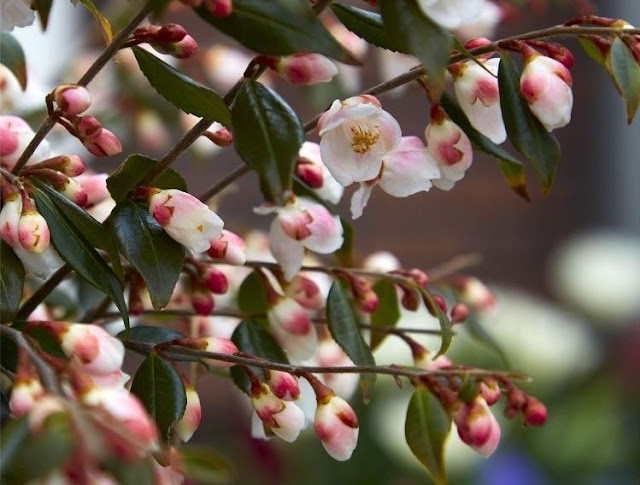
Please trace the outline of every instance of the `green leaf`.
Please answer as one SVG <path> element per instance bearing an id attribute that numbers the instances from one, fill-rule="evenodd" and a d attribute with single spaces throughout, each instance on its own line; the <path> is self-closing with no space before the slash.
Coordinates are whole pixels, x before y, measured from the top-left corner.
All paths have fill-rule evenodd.
<path id="1" fill-rule="evenodd" d="M 401 2 L 396 0 L 381 0 L 380 7 L 382 18 L 388 35 L 396 41 L 403 51 L 415 55 L 421 62 L 427 75 L 427 82 L 431 90 L 433 99 L 439 99 L 445 87 L 445 73 L 448 60 L 449 51 L 452 45 L 451 37 L 449 33 L 425 15 L 417 4 L 415 0 L 410 0 Z"/>
<path id="2" fill-rule="evenodd" d="M 207 22 L 253 51 L 263 54 L 282 56 L 302 52 L 316 52 L 349 64 L 358 64 L 357 60 L 337 42 L 321 23 L 306 2 L 286 0 L 234 0 L 232 14 L 224 18 L 214 17 L 204 5 L 194 10 Z"/>
<path id="3" fill-rule="evenodd" d="M 132 485 L 149 484 L 155 482 L 153 459 L 151 458 L 139 461 L 131 461 L 114 458 L 110 458 L 104 465 L 109 474 L 115 478 L 116 482 L 121 485 Z"/>
<path id="4" fill-rule="evenodd" d="M 438 399 L 433 396 L 427 388 L 419 387 L 414 392 L 409 403 L 405 424 L 405 436 L 407 443 L 414 455 L 427 469 L 434 481 L 438 484 L 447 484 L 446 473 L 444 461 L 444 447 L 451 428 L 451 418 Z"/>
<path id="5" fill-rule="evenodd" d="M 89 0 L 79 0 L 82 5 L 87 9 L 98 23 L 106 45 L 109 45 L 113 39 L 113 32 L 111 24 L 109 21 L 95 5 Z"/>
<path id="6" fill-rule="evenodd" d="M 240 87 L 232 108 L 232 120 L 235 127 L 234 140 L 236 150 L 250 168 L 258 173 L 265 198 L 270 201 L 281 201 L 283 192 L 291 190 L 296 159 L 304 138 L 304 130 L 298 116 L 284 100 L 277 93 L 255 81 L 245 80 Z"/>
<path id="7" fill-rule="evenodd" d="M 91 243 L 93 247 L 102 249 L 106 251 L 111 261 L 111 265 L 120 282 L 124 283 L 124 274 L 116 244 L 110 233 L 96 220 L 84 210 L 50 186 L 37 179 L 30 179 L 31 182 L 41 190 L 47 194 L 57 207 L 75 226 L 82 235 Z"/>
<path id="8" fill-rule="evenodd" d="M 212 484 L 212 485 L 231 482 L 232 478 L 232 471 L 227 459 L 222 456 L 210 447 L 200 445 L 198 446 L 190 445 L 181 448 L 180 452 L 181 458 L 180 462 L 184 469 L 185 474 L 188 479 L 201 484 Z"/>
<path id="9" fill-rule="evenodd" d="M 130 341 L 152 344 L 158 344 L 187 337 L 187 335 L 172 329 L 158 326 L 146 325 L 137 325 L 128 330 L 121 331 L 116 337 Z"/>
<path id="10" fill-rule="evenodd" d="M 331 6 L 332 11 L 345 27 L 369 43 L 382 48 L 394 51 L 402 51 L 395 40 L 387 34 L 381 17 L 378 13 L 343 4 L 333 3 Z"/>
<path id="11" fill-rule="evenodd" d="M 626 106 L 628 123 L 631 124 L 636 113 L 640 105 L 640 65 L 635 59 L 632 52 L 624 42 L 620 38 L 616 37 L 613 42 L 606 62 L 615 84 L 622 96 Z"/>
<path id="12" fill-rule="evenodd" d="M 173 426 L 183 415 L 186 407 L 186 397 L 184 384 L 177 370 L 168 362 L 152 351 L 138 369 L 132 383 L 131 392 L 141 400 L 150 416 L 155 420 L 162 438 L 169 441 L 169 432 Z"/>
<path id="13" fill-rule="evenodd" d="M 5 322 L 11 321 L 14 318 L 19 306 L 22 296 L 25 277 L 25 270 L 20 260 L 15 254 L 10 246 L 6 242 L 0 241 L 0 259 L 2 263 L 0 266 L 0 319 Z"/>
<path id="14" fill-rule="evenodd" d="M 506 150 L 492 141 L 473 127 L 467 117 L 453 97 L 444 92 L 440 102 L 450 118 L 465 132 L 476 148 L 496 158 L 499 162 L 500 169 L 508 183 L 514 192 L 526 200 L 530 201 L 526 186 L 525 172 L 523 163 L 514 157 Z"/>
<path id="15" fill-rule="evenodd" d="M 334 339 L 356 365 L 365 366 L 372 366 L 376 364 L 369 347 L 363 339 L 353 308 L 345 290 L 339 281 L 334 281 L 328 294 L 326 312 L 330 332 Z M 372 393 L 376 378 L 375 374 L 361 374 L 361 387 L 365 404 L 369 401 Z"/>
<path id="16" fill-rule="evenodd" d="M 155 220 L 146 207 L 131 201 L 124 201 L 115 207 L 109 222 L 115 234 L 122 253 L 142 276 L 148 288 L 154 309 L 162 309 L 169 302 L 183 266 L 185 255 L 184 247 L 169 236 Z"/>
<path id="17" fill-rule="evenodd" d="M 74 444 L 70 420 L 69 416 L 63 413 L 56 413 L 48 416 L 45 421 L 41 430 L 37 434 L 31 434 L 27 417 L 11 421 L 2 429 L 1 440 L 0 473 L 4 483 L 24 483 L 44 477 L 56 469 L 63 468 L 71 454 Z"/>
<path id="18" fill-rule="evenodd" d="M 242 322 L 234 331 L 231 339 L 241 351 L 276 362 L 288 364 L 289 362 L 284 352 L 269 332 L 263 326 L 259 321 L 246 320 Z M 237 366 L 231 369 L 232 378 L 237 387 L 244 392 L 248 393 L 250 389 L 250 382 L 244 371 Z M 260 376 L 263 374 L 259 368 L 251 366 L 251 370 Z"/>
<path id="19" fill-rule="evenodd" d="M 53 1 L 51 0 L 32 0 L 31 5 L 33 9 L 37 12 L 43 31 L 45 31 L 48 25 L 49 16 Z"/>
<path id="20" fill-rule="evenodd" d="M 560 156 L 560 148 L 556 139 L 543 125 L 530 110 L 526 101 L 520 92 L 520 76 L 510 56 L 506 53 L 501 56 L 498 78 L 502 113 L 508 137 L 517 150 L 528 159 L 536 171 L 545 195 L 549 192 L 554 181 L 557 167 Z"/>
<path id="21" fill-rule="evenodd" d="M 427 290 L 423 288 L 418 288 L 426 305 L 435 313 L 437 318 L 438 318 L 441 332 L 441 345 L 436 357 L 444 354 L 450 347 L 453 337 L 453 330 L 452 323 L 444 312 L 440 308 Z"/>
<path id="22" fill-rule="evenodd" d="M 400 318 L 400 309 L 398 299 L 396 286 L 392 280 L 387 278 L 381 278 L 374 284 L 373 289 L 378 297 L 378 306 L 375 312 L 371 316 L 371 325 L 375 327 L 390 328 L 394 328 Z M 387 332 L 377 332 L 372 328 L 370 344 L 371 350 L 377 348 L 388 334 Z"/>
<path id="23" fill-rule="evenodd" d="M 148 174 L 154 168 L 158 161 L 152 158 L 139 154 L 131 154 L 107 179 L 107 187 L 113 199 L 118 203 L 124 200 L 130 192 L 141 184 Z M 186 183 L 180 174 L 171 168 L 166 168 L 154 181 L 154 187 L 162 189 L 177 189 L 186 192 L 188 191 Z"/>
<path id="24" fill-rule="evenodd" d="M 589 39 L 583 37 L 579 37 L 578 40 L 585 53 L 599 64 L 604 67 L 606 67 L 606 60 L 601 50 Z"/>
<path id="25" fill-rule="evenodd" d="M 213 90 L 195 81 L 163 61 L 153 54 L 135 46 L 133 51 L 142 72 L 157 92 L 167 100 L 183 111 L 211 121 L 218 121 L 230 130 L 231 122 L 229 112 L 222 98 Z"/>
<path id="26" fill-rule="evenodd" d="M 256 315 L 266 315 L 268 307 L 267 296 L 266 290 L 263 282 L 256 270 L 249 274 L 243 281 L 238 292 L 238 306 L 242 313 L 253 316 Z"/>
<path id="27" fill-rule="evenodd" d="M 129 324 L 128 312 L 123 295 L 123 290 L 114 272 L 99 255 L 70 219 L 62 212 L 58 208 L 42 190 L 36 188 L 35 195 L 35 201 L 39 212 L 46 220 L 50 230 L 52 243 L 62 258 L 83 278 L 109 296 L 117 306 L 127 328 Z"/>
<path id="28" fill-rule="evenodd" d="M 343 236 L 344 238 L 342 246 L 335 253 L 336 260 L 338 264 L 345 267 L 349 267 L 353 266 L 353 246 L 354 232 L 350 223 L 344 218 L 340 216 L 340 220 L 343 230 Z"/>
<path id="29" fill-rule="evenodd" d="M 22 89 L 25 90 L 27 83 L 27 76 L 25 56 L 22 48 L 18 41 L 10 34 L 6 32 L 0 32 L 0 64 L 2 64 L 12 72 L 17 79 Z"/>

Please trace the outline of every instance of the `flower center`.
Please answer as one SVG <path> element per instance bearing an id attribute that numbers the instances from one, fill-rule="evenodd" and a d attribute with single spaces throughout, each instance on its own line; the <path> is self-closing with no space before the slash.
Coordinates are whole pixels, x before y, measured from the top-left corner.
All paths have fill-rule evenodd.
<path id="1" fill-rule="evenodd" d="M 351 137 L 351 143 L 350 145 L 353 151 L 360 154 L 365 153 L 379 140 L 380 134 L 379 125 L 374 124 L 370 127 L 363 127 L 359 125 L 350 127 Z"/>

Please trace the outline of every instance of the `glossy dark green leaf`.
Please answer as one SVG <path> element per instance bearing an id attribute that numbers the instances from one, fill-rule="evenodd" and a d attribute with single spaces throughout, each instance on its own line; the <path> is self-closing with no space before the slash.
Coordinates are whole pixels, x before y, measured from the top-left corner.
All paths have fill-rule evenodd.
<path id="1" fill-rule="evenodd" d="M 60 210 L 42 190 L 36 188 L 35 199 L 38 211 L 46 220 L 50 230 L 52 243 L 62 258 L 83 278 L 109 296 L 117 306 L 127 328 L 130 324 L 122 287 L 113 271 L 100 256 L 71 220 Z"/>
<path id="2" fill-rule="evenodd" d="M 306 2 L 286 0 L 234 0 L 232 14 L 224 18 L 213 17 L 204 5 L 195 10 L 204 20 L 250 49 L 262 54 L 275 55 L 288 55 L 300 52 L 316 52 L 346 63 L 358 64 L 351 54 L 342 47 L 321 23 Z"/>
<path id="3" fill-rule="evenodd" d="M 345 27 L 369 43 L 382 48 L 394 51 L 399 51 L 401 50 L 396 41 L 387 34 L 381 17 L 378 13 L 343 4 L 333 3 L 331 6 L 332 11 Z"/>
<path id="4" fill-rule="evenodd" d="M 373 289 L 378 297 L 378 306 L 375 312 L 371 316 L 371 325 L 374 327 L 391 328 L 395 327 L 400 318 L 400 308 L 398 299 L 396 286 L 393 281 L 387 278 L 381 278 L 374 284 Z M 371 331 L 370 348 L 373 350 L 379 346 L 388 334 L 387 332 L 377 332 L 373 328 Z"/>
<path id="5" fill-rule="evenodd" d="M 241 351 L 260 357 L 267 359 L 273 362 L 285 363 L 289 362 L 284 352 L 272 336 L 258 320 L 248 320 L 242 322 L 235 330 L 231 339 Z M 241 391 L 248 393 L 250 390 L 250 382 L 246 374 L 238 365 L 231 369 L 231 374 L 235 384 Z M 263 371 L 256 367 L 250 367 L 252 371 L 259 376 L 263 375 Z"/>
<path id="6" fill-rule="evenodd" d="M 238 292 L 238 305 L 241 311 L 247 315 L 266 315 L 268 305 L 267 302 L 267 293 L 262 279 L 256 271 L 252 271 L 243 281 Z"/>
<path id="7" fill-rule="evenodd" d="M 637 62 L 628 46 L 620 38 L 616 37 L 613 42 L 606 62 L 608 66 L 615 84 L 622 96 L 626 106 L 628 124 L 631 124 L 640 104 L 640 64 Z"/>
<path id="8" fill-rule="evenodd" d="M 107 179 L 107 187 L 113 199 L 118 203 L 125 199 L 132 190 L 141 184 L 148 174 L 154 168 L 158 161 L 152 158 L 139 154 L 131 154 Z M 188 191 L 186 183 L 180 174 L 171 168 L 166 168 L 153 182 L 153 186 L 162 189 L 177 189 L 186 192 Z"/>
<path id="9" fill-rule="evenodd" d="M 71 454 L 74 444 L 70 420 L 69 416 L 62 413 L 56 413 L 47 417 L 41 430 L 35 435 L 30 433 L 28 420 L 24 418 L 11 421 L 2 429 L 1 440 L 0 473 L 4 483 L 24 483 L 44 477 L 57 468 L 63 468 Z"/>
<path id="10" fill-rule="evenodd" d="M 407 443 L 414 455 L 426 468 L 433 479 L 438 484 L 447 484 L 446 471 L 444 461 L 444 447 L 451 428 L 451 418 L 442 405 L 426 388 L 419 387 L 414 392 L 409 403 L 405 424 L 405 436 Z"/>
<path id="11" fill-rule="evenodd" d="M 369 347 L 363 339 L 354 311 L 346 291 L 339 281 L 335 281 L 332 285 L 327 300 L 326 315 L 330 332 L 334 339 L 356 365 L 367 366 L 375 366 L 375 361 Z M 369 401 L 372 393 L 376 378 L 375 374 L 361 374 L 361 387 L 365 404 Z"/>
<path id="12" fill-rule="evenodd" d="M 438 99 L 445 87 L 445 72 L 448 60 L 449 51 L 452 45 L 451 37 L 449 33 L 425 15 L 417 4 L 415 0 L 400 1 L 394 0 L 380 0 L 380 10 L 385 27 L 389 37 L 394 39 L 403 51 L 415 55 L 421 62 L 427 75 L 427 82 L 434 98 Z"/>
<path id="13" fill-rule="evenodd" d="M 439 305 L 437 305 L 429 292 L 423 288 L 420 288 L 420 292 L 424 301 L 428 308 L 434 312 L 439 321 L 441 335 L 441 345 L 436 357 L 444 354 L 450 347 L 453 337 L 453 330 L 452 323 L 444 312 L 440 309 Z"/>
<path id="14" fill-rule="evenodd" d="M 148 208 L 132 201 L 124 201 L 114 208 L 110 222 L 117 239 L 122 253 L 142 276 L 148 288 L 154 308 L 162 309 L 169 301 L 179 277 L 184 263 L 185 253 L 183 246 L 170 237 L 156 221 L 149 212 Z"/>
<path id="15" fill-rule="evenodd" d="M 281 201 L 282 193 L 292 188 L 293 174 L 298 152 L 304 139 L 304 130 L 297 115 L 286 102 L 277 93 L 255 81 L 245 79 L 237 94 L 232 109 L 232 118 L 235 129 L 234 142 L 237 152 L 249 166 L 258 173 L 265 198 L 270 201 Z"/>
<path id="16" fill-rule="evenodd" d="M 116 243 L 110 233 L 96 220 L 84 210 L 63 195 L 58 192 L 52 187 L 36 179 L 32 179 L 31 182 L 48 195 L 51 200 L 58 208 L 75 226 L 82 235 L 91 243 L 93 247 L 105 250 L 109 256 L 112 268 L 122 284 L 124 280 L 124 276 Z"/>
<path id="17" fill-rule="evenodd" d="M 25 277 L 25 270 L 20 260 L 15 254 L 10 246 L 3 241 L 0 241 L 0 259 L 2 263 L 0 266 L 0 319 L 5 322 L 12 320 L 17 312 L 22 296 Z"/>
<path id="18" fill-rule="evenodd" d="M 154 344 L 158 344 L 186 337 L 188 336 L 170 328 L 148 325 L 137 325 L 128 330 L 120 332 L 117 337 L 131 341 Z"/>
<path id="19" fill-rule="evenodd" d="M 232 482 L 231 481 L 233 477 L 231 468 L 227 459 L 210 447 L 189 445 L 181 448 L 180 453 L 181 458 L 180 462 L 184 469 L 187 478 L 197 483 L 214 485 Z"/>
<path id="20" fill-rule="evenodd" d="M 33 9 L 37 12 L 43 31 L 47 29 L 50 11 L 52 6 L 53 0 L 32 0 L 31 4 Z"/>
<path id="21" fill-rule="evenodd" d="M 231 122 L 229 111 L 221 97 L 213 90 L 195 81 L 163 61 L 151 53 L 134 46 L 133 50 L 140 68 L 145 76 L 156 91 L 167 100 L 183 111 L 213 121 L 218 121 L 226 127 L 231 129 Z"/>
<path id="22" fill-rule="evenodd" d="M 27 80 L 26 62 L 22 47 L 12 35 L 6 32 L 0 32 L 0 63 L 9 69 L 17 79 L 22 89 L 26 90 Z"/>
<path id="23" fill-rule="evenodd" d="M 520 92 L 520 76 L 509 54 L 502 54 L 498 76 L 502 114 L 509 139 L 518 151 L 528 159 L 537 173 L 544 195 L 549 192 L 553 184 L 560 155 L 560 148 L 556 139 L 535 116 L 530 110 L 526 101 Z"/>
<path id="24" fill-rule="evenodd" d="M 169 433 L 172 427 L 183 415 L 186 407 L 186 397 L 184 384 L 177 370 L 168 362 L 162 358 L 155 352 L 151 352 L 141 365 L 136 373 L 132 383 L 131 392 L 141 400 L 149 414 L 155 421 L 163 439 L 169 439 Z"/>
<path id="25" fill-rule="evenodd" d="M 340 220 L 343 230 L 343 242 L 342 247 L 335 252 L 336 260 L 340 266 L 349 267 L 353 266 L 353 246 L 354 232 L 351 224 L 344 218 L 340 216 Z"/>
<path id="26" fill-rule="evenodd" d="M 458 104 L 449 94 L 445 93 L 441 99 L 441 103 L 448 115 L 468 136 L 476 148 L 496 158 L 499 162 L 500 169 L 510 187 L 520 196 L 529 202 L 529 197 L 526 186 L 525 172 L 523 163 L 512 155 L 502 147 L 496 144 L 472 126 L 467 117 Z"/>

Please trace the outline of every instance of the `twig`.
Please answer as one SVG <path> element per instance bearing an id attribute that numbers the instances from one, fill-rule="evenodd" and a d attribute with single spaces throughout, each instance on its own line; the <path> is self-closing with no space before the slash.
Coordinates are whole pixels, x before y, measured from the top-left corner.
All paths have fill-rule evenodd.
<path id="1" fill-rule="evenodd" d="M 56 287 L 72 270 L 72 269 L 67 263 L 59 269 L 33 293 L 20 308 L 16 316 L 16 320 L 25 320 L 35 309 Z"/>
<path id="2" fill-rule="evenodd" d="M 58 395 L 63 395 L 63 393 L 53 369 L 46 363 L 21 332 L 4 324 L 0 324 L 0 333 L 6 335 L 14 341 L 18 346 L 26 351 L 36 368 L 41 378 L 43 385 L 48 391 Z"/>
<path id="3" fill-rule="evenodd" d="M 206 202 L 213 197 L 237 180 L 244 176 L 247 173 L 251 171 L 248 165 L 242 165 L 230 173 L 198 197 L 202 202 Z"/>

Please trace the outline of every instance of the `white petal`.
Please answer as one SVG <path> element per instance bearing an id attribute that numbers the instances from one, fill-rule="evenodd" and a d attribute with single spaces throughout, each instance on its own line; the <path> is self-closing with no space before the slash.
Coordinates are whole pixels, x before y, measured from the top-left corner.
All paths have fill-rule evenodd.
<path id="1" fill-rule="evenodd" d="M 379 182 L 380 187 L 389 194 L 395 197 L 406 197 L 421 191 L 428 191 L 432 185 L 431 180 L 440 178 L 440 171 L 436 162 L 431 156 L 418 137 L 404 137 L 399 148 L 387 154 L 384 159 L 383 174 Z"/>
<path id="2" fill-rule="evenodd" d="M 366 184 L 360 184 L 360 188 L 353 194 L 351 202 L 351 211 L 353 219 L 357 219 L 362 215 L 363 211 L 367 204 L 371 194 L 373 187 Z"/>
<path id="3" fill-rule="evenodd" d="M 302 265 L 304 254 L 304 247 L 300 242 L 293 239 L 285 234 L 277 217 L 272 222 L 270 230 L 269 245 L 271 252 L 281 267 L 285 278 L 290 281 L 297 273 Z"/>

